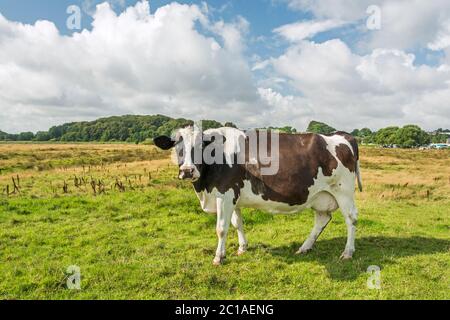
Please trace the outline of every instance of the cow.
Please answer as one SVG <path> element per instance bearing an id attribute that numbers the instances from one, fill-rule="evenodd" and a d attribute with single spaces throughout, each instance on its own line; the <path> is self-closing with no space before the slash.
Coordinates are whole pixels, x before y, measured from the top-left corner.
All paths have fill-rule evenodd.
<path id="1" fill-rule="evenodd" d="M 347 241 L 340 259 L 351 259 L 355 249 L 355 235 L 358 212 L 354 197 L 356 180 L 362 192 L 358 145 L 354 137 L 344 132 L 338 132 L 328 135 L 311 133 L 293 134 L 278 133 L 277 150 L 271 150 L 271 142 L 268 131 L 259 130 L 245 131 L 227 127 L 203 131 L 194 126 L 189 126 L 178 130 L 171 136 L 159 136 L 154 139 L 154 144 L 162 150 L 174 149 L 175 159 L 179 167 L 179 179 L 188 180 L 192 183 L 203 210 L 208 213 L 217 214 L 216 230 L 219 243 L 212 263 L 217 266 L 223 263 L 225 256 L 225 243 L 230 223 L 237 229 L 239 248 L 237 254 L 241 255 L 246 252 L 248 244 L 243 227 L 242 208 L 255 208 L 274 213 L 296 213 L 311 207 L 315 213 L 315 224 L 309 236 L 295 254 L 304 254 L 310 251 L 318 238 L 332 218 L 331 214 L 340 207 L 347 227 Z M 278 152 L 278 167 L 275 173 L 267 175 L 262 174 L 262 169 L 267 167 L 267 163 L 262 163 L 259 151 L 256 155 L 251 153 L 250 138 L 255 135 L 261 139 L 265 134 L 269 153 Z M 211 144 L 223 143 L 222 148 L 213 149 L 225 160 L 220 163 L 206 163 L 204 152 Z"/>

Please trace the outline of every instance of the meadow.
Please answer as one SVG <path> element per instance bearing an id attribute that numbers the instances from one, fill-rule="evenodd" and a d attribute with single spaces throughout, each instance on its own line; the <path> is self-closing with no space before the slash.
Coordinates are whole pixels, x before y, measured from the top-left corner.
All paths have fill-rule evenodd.
<path id="1" fill-rule="evenodd" d="M 228 237 L 227 258 L 224 265 L 215 268 L 211 264 L 216 247 L 215 216 L 203 213 L 190 184 L 176 179 L 177 168 L 172 165 L 168 153 L 159 151 L 152 146 L 128 144 L 0 144 L 0 299 L 450 299 L 450 150 L 408 150 L 361 147 L 361 166 L 364 191 L 356 193 L 359 216 L 355 256 L 349 261 L 338 260 L 346 240 L 345 224 L 339 212 L 334 213 L 332 221 L 309 254 L 302 256 L 293 255 L 313 227 L 313 211 L 306 211 L 296 215 L 271 215 L 259 210 L 247 209 L 243 211 L 245 228 L 250 248 L 243 256 L 235 256 L 238 247 L 236 231 L 232 228 Z M 68 266 L 79 266 L 81 276 L 81 289 L 73 290 L 67 289 Z M 369 289 L 367 268 L 372 265 L 380 266 L 381 290 Z"/>

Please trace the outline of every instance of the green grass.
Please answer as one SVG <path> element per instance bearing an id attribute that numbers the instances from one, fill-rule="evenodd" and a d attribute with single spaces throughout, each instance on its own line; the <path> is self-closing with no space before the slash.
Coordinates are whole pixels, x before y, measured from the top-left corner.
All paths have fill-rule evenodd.
<path id="1" fill-rule="evenodd" d="M 333 219 L 311 253 L 301 256 L 293 255 L 312 229 L 313 211 L 306 211 L 298 215 L 273 216 L 258 210 L 244 209 L 245 227 L 250 247 L 244 256 L 234 256 L 238 246 L 236 231 L 231 229 L 227 245 L 227 258 L 224 265 L 215 268 L 211 264 L 216 247 L 215 216 L 201 212 L 196 196 L 189 185 L 175 180 L 176 168 L 151 168 L 151 178 L 141 181 L 133 180 L 134 188 L 121 193 L 108 184 L 106 194 L 94 196 L 89 188 L 79 190 L 71 186 L 67 195 L 60 190 L 45 190 L 48 180 L 54 179 L 56 185 L 73 172 L 53 170 L 45 171 L 23 171 L 21 194 L 0 197 L 0 299 L 354 299 L 449 299 L 450 241 L 449 231 L 450 203 L 448 192 L 450 181 L 419 175 L 403 188 L 403 172 L 392 178 L 389 170 L 367 169 L 365 176 L 366 192 L 357 195 L 360 214 L 354 260 L 341 262 L 338 258 L 345 245 L 345 225 L 339 211 L 334 214 Z M 89 174 L 107 181 L 122 178 L 124 168 L 113 164 L 110 169 L 97 168 Z M 81 290 L 67 290 L 67 267 L 75 264 L 81 268 Z M 381 290 L 369 290 L 366 284 L 369 275 L 366 271 L 369 265 L 381 266 Z M 126 174 L 135 174 L 152 165 L 150 161 L 141 166 L 127 166 Z M 378 155 L 363 150 L 366 162 L 379 162 Z M 430 197 L 415 197 L 428 189 L 433 189 Z M 2 175 L 0 187 L 9 182 L 10 175 Z M 438 157 L 433 165 L 440 166 Z"/>

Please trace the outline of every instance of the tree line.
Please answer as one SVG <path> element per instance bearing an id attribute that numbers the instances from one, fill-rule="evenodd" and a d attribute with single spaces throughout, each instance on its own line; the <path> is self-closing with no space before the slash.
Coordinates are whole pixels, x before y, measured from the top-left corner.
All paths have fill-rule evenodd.
<path id="1" fill-rule="evenodd" d="M 36 133 L 28 132 L 24 132 L 17 134 L 10 134 L 0 131 L 0 140 L 7 141 L 52 141 L 75 142 L 90 142 L 94 141 L 103 142 L 112 142 L 116 141 L 127 142 L 142 142 L 160 135 L 170 135 L 175 129 L 194 124 L 192 120 L 181 118 L 176 119 L 162 115 L 126 115 L 103 118 L 94 121 L 74 122 L 51 127 L 48 131 L 40 131 Z M 236 126 L 230 122 L 223 124 L 214 120 L 202 120 L 203 129 L 216 128 L 224 126 Z"/>
<path id="2" fill-rule="evenodd" d="M 0 131 L 0 141 L 51 141 L 74 142 L 112 142 L 116 141 L 140 143 L 160 135 L 170 135 L 175 129 L 194 124 L 192 120 L 181 118 L 177 119 L 162 115 L 127 115 L 102 118 L 94 121 L 74 122 L 51 127 L 48 131 L 30 132 L 24 132 L 17 134 L 10 134 Z M 438 129 L 432 134 L 426 132 L 416 125 L 407 125 L 403 127 L 389 127 L 374 131 L 368 128 L 356 129 L 351 132 L 361 143 L 372 143 L 382 145 L 397 145 L 401 147 L 414 147 L 434 143 L 441 143 L 446 142 L 450 130 Z M 337 130 L 329 125 L 319 121 L 311 121 L 306 132 L 329 134 Z M 231 122 L 223 123 L 213 120 L 202 120 L 203 130 L 225 126 L 230 127 L 237 127 Z M 268 127 L 268 129 L 276 129 L 282 132 L 291 133 L 297 133 L 297 129 L 290 126 L 282 127 Z"/>
<path id="3" fill-rule="evenodd" d="M 374 131 L 368 128 L 356 129 L 350 133 L 359 140 L 358 141 L 366 144 L 393 145 L 404 148 L 409 148 L 423 146 L 432 143 L 445 143 L 450 136 L 450 130 L 441 128 L 432 133 L 428 133 L 416 125 L 406 125 L 402 127 L 391 126 Z M 327 134 L 337 131 L 336 129 L 324 123 L 312 121 L 308 127 L 307 131 L 316 133 Z"/>

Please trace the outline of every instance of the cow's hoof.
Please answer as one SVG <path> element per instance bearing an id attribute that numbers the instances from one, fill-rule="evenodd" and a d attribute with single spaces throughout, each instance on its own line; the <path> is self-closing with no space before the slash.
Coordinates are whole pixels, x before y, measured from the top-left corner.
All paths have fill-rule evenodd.
<path id="1" fill-rule="evenodd" d="M 312 248 L 305 248 L 301 247 L 295 254 L 297 255 L 306 254 L 312 250 Z"/>
<path id="2" fill-rule="evenodd" d="M 246 251 L 246 249 L 238 249 L 237 254 L 237 256 L 239 256 L 243 255 Z"/>
<path id="3" fill-rule="evenodd" d="M 222 265 L 223 261 L 224 261 L 224 257 L 215 257 L 213 261 L 213 265 L 215 266 L 219 266 Z"/>
<path id="4" fill-rule="evenodd" d="M 345 251 L 341 254 L 340 259 L 343 260 L 351 260 L 352 258 L 352 253 L 350 253 Z"/>
<path id="5" fill-rule="evenodd" d="M 237 253 L 238 256 L 240 256 L 244 254 L 247 250 L 247 245 L 242 245 L 244 246 L 239 246 Z"/>

